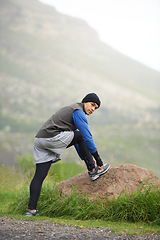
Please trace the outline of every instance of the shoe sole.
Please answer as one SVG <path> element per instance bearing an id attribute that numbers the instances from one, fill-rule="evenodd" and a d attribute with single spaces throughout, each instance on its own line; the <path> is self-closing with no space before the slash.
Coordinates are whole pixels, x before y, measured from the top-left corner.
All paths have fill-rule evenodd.
<path id="1" fill-rule="evenodd" d="M 94 181 L 99 178 L 100 175 L 96 175 L 96 176 L 90 179 L 93 181 Z"/>

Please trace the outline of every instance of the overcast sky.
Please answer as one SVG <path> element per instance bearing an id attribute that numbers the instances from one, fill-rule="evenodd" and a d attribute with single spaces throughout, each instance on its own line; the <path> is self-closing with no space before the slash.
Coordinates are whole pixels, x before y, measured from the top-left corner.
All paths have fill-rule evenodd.
<path id="1" fill-rule="evenodd" d="M 160 0 L 39 0 L 42 2 L 54 6 L 56 10 L 62 13 L 79 18 L 86 20 L 88 24 L 94 28 L 98 33 L 101 40 L 112 47 L 124 54 L 160 72 Z"/>

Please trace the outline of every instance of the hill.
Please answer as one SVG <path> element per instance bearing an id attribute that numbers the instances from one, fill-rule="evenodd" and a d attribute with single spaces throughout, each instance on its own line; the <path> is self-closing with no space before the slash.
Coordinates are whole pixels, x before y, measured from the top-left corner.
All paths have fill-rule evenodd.
<path id="1" fill-rule="evenodd" d="M 127 161 L 136 163 L 136 160 L 147 167 L 150 165 L 159 166 L 159 135 L 158 137 L 160 108 L 159 102 L 160 98 L 159 94 L 160 88 L 160 73 L 130 59 L 101 42 L 95 30 L 88 26 L 86 22 L 75 18 L 66 16 L 57 12 L 53 7 L 47 6 L 35 0 L 0 0 L 1 7 L 0 24 L 0 30 L 1 34 L 0 43 L 0 94 L 1 98 L 0 107 L 0 143 L 1 149 L 5 152 L 23 153 L 32 149 L 31 145 L 33 141 L 33 137 L 44 121 L 56 110 L 61 106 L 75 102 L 80 101 L 87 92 L 96 92 L 100 97 L 102 101 L 102 107 L 89 119 L 94 136 L 103 158 L 109 157 L 114 164 Z M 4 158 L 0 161 L 4 162 Z"/>

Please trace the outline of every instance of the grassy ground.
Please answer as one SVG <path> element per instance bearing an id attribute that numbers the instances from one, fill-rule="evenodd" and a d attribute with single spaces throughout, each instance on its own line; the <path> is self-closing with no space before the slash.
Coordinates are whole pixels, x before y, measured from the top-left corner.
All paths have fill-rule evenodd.
<path id="1" fill-rule="evenodd" d="M 116 233 L 126 234 L 131 235 L 138 234 L 136 235 L 145 234 L 160 234 L 160 230 L 158 225 L 154 225 L 151 223 L 138 222 L 134 223 L 125 221 L 108 221 L 97 219 L 84 220 L 80 220 L 72 219 L 72 217 L 53 217 L 41 216 L 29 218 L 24 215 L 25 214 L 13 213 L 9 213 L 9 208 L 10 204 L 14 203 L 18 194 L 19 194 L 19 191 L 11 191 L 5 190 L 7 191 L 0 191 L 0 199 L 1 203 L 0 208 L 0 216 L 6 216 L 10 218 L 15 218 L 13 219 L 28 221 L 28 220 L 39 221 L 48 221 L 51 223 L 55 223 L 63 225 L 67 225 L 74 226 L 80 228 L 110 228 L 110 230 Z"/>
<path id="2" fill-rule="evenodd" d="M 110 201 L 102 202 L 97 199 L 96 202 L 88 201 L 85 195 L 79 196 L 75 193 L 69 197 L 62 197 L 59 190 L 55 188 L 56 181 L 63 180 L 62 174 L 64 170 L 61 164 L 57 163 L 57 174 L 54 182 L 53 182 L 55 170 L 52 168 L 43 186 L 41 196 L 39 200 L 38 207 L 40 210 L 40 216 L 38 217 L 29 218 L 24 215 L 27 207 L 29 196 L 29 184 L 33 174 L 32 167 L 34 168 L 31 163 L 32 159 L 28 156 L 19 159 L 19 165 L 21 165 L 21 171 L 14 170 L 4 166 L 0 166 L 0 216 L 6 216 L 12 218 L 23 220 L 36 220 L 38 221 L 47 220 L 53 223 L 58 223 L 62 225 L 69 225 L 81 228 L 96 228 L 100 227 L 104 228 L 108 228 L 117 233 L 124 233 L 129 235 L 138 234 L 146 234 L 148 233 L 153 234 L 160 233 L 160 191 L 148 189 L 143 194 L 139 192 L 131 196 L 127 194 L 125 198 L 120 198 L 116 201 Z M 74 164 L 74 166 L 70 164 L 70 168 L 75 169 L 75 175 L 84 170 L 81 167 Z M 69 176 L 64 176 L 65 180 Z M 74 169 L 72 173 L 74 176 Z M 25 160 L 25 166 L 23 165 Z M 26 164 L 27 160 L 29 164 Z"/>

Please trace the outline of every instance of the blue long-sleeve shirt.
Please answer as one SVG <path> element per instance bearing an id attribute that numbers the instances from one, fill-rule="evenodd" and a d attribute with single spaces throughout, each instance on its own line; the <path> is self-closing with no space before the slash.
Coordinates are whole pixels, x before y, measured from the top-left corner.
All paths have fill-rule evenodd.
<path id="1" fill-rule="evenodd" d="M 72 115 L 72 120 L 73 118 L 74 123 L 77 128 L 81 133 L 83 137 L 84 141 L 86 145 L 86 146 L 90 152 L 91 154 L 96 152 L 97 150 L 97 149 L 93 140 L 92 135 L 89 128 L 86 115 L 83 111 L 79 110 L 75 110 Z M 77 150 L 77 146 L 75 146 Z"/>

